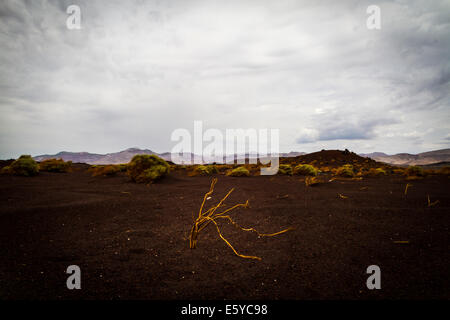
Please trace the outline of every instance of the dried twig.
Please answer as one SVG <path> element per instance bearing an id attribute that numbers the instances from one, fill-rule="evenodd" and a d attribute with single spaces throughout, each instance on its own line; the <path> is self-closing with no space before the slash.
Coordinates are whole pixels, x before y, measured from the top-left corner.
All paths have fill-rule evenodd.
<path id="1" fill-rule="evenodd" d="M 439 200 L 437 200 L 433 202 L 430 201 L 430 199 L 429 195 L 427 195 L 428 203 L 428 207 L 431 207 L 439 203 Z"/>
<path id="2" fill-rule="evenodd" d="M 316 185 L 324 181 L 320 181 L 317 177 L 313 177 L 307 176 L 305 179 L 305 185 L 308 186 Z"/>
<path id="3" fill-rule="evenodd" d="M 234 188 L 230 190 L 218 204 L 203 212 L 206 201 L 214 191 L 214 187 L 218 179 L 214 178 L 211 183 L 210 189 L 204 196 L 197 218 L 194 220 L 189 239 L 190 248 L 192 249 L 196 248 L 199 232 L 209 225 L 212 222 L 215 226 L 220 237 L 233 251 L 236 255 L 242 258 L 261 260 L 261 257 L 244 255 L 237 252 L 231 244 L 222 234 L 216 220 L 219 219 L 226 219 L 238 228 L 244 231 L 251 231 L 257 233 L 261 237 L 269 237 L 279 235 L 293 229 L 289 228 L 272 234 L 263 234 L 252 228 L 245 228 L 241 227 L 235 222 L 234 222 L 230 216 L 225 214 L 237 208 L 242 207 L 246 208 L 249 207 L 248 200 L 244 203 L 234 205 L 221 212 L 216 211 L 221 207 L 225 207 L 224 202 L 229 196 L 233 192 Z"/>
<path id="4" fill-rule="evenodd" d="M 411 184 L 407 183 L 405 189 L 404 194 L 407 195 L 408 188 L 414 186 Z"/>

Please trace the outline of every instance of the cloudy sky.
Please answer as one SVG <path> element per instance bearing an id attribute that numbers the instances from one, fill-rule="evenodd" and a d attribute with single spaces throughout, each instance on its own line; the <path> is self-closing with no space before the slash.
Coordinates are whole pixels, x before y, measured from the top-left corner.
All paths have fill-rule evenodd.
<path id="1" fill-rule="evenodd" d="M 106 1 L 30 1 L 5 0 L 0 3 L 0 158 L 16 157 L 21 154 L 42 154 L 63 151 L 113 152 L 132 147 L 148 148 L 158 152 L 170 151 L 176 143 L 170 140 L 171 133 L 178 128 L 193 130 L 193 120 L 202 120 L 205 128 L 229 129 L 234 128 L 280 128 L 280 150 L 286 152 L 293 150 L 310 152 L 322 149 L 350 149 L 357 152 L 415 153 L 450 147 L 450 1 L 274 1 L 249 0 L 221 1 L 204 0 Z M 377 4 L 381 10 L 381 30 L 369 30 L 366 25 L 368 5 Z M 67 29 L 67 7 L 74 4 L 81 8 L 81 30 Z"/>

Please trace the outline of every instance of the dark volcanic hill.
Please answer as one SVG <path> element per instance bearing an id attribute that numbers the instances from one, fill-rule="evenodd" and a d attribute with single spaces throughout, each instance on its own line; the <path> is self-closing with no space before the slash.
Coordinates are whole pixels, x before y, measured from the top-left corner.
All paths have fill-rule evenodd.
<path id="1" fill-rule="evenodd" d="M 344 164 L 363 165 L 371 167 L 381 166 L 382 164 L 372 159 L 367 157 L 363 157 L 353 152 L 346 150 L 322 150 L 322 151 L 311 153 L 290 158 L 281 158 L 280 163 L 288 163 L 293 165 L 303 163 L 313 163 L 317 165 L 333 167 L 338 167 L 344 165 Z"/>

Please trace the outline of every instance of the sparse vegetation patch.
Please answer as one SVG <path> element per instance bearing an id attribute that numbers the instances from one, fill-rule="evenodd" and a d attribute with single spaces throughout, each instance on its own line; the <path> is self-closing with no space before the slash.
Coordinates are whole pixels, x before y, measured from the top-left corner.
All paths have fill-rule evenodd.
<path id="1" fill-rule="evenodd" d="M 424 170 L 421 167 L 417 166 L 411 166 L 406 169 L 406 175 L 410 177 L 421 177 L 425 176 Z"/>
<path id="2" fill-rule="evenodd" d="M 296 175 L 315 176 L 318 174 L 318 169 L 311 165 L 307 164 L 299 164 L 294 168 L 293 173 Z"/>
<path id="3" fill-rule="evenodd" d="M 59 159 L 51 158 L 53 159 L 48 159 L 44 160 L 39 163 L 39 169 L 40 171 L 51 172 L 63 173 L 64 172 L 69 172 L 71 168 L 72 162 L 73 161 L 67 161 L 66 163 L 63 159 Z"/>
<path id="4" fill-rule="evenodd" d="M 155 155 L 135 155 L 127 166 L 127 173 L 134 182 L 141 183 L 150 183 L 160 179 L 165 176 L 169 173 L 169 165 L 166 161 Z"/>
<path id="5" fill-rule="evenodd" d="M 217 174 L 218 172 L 218 170 L 216 166 L 214 165 L 198 165 L 200 166 L 196 166 L 194 170 L 192 175 L 208 175 Z"/>
<path id="6" fill-rule="evenodd" d="M 38 174 L 39 172 L 39 166 L 35 160 L 29 155 L 21 155 L 18 159 L 13 162 L 8 166 L 2 169 L 2 173 L 10 173 L 15 175 L 24 176 L 34 176 Z"/>
<path id="7" fill-rule="evenodd" d="M 281 164 L 279 165 L 278 174 L 287 175 L 291 175 L 293 174 L 293 170 L 291 165 L 287 164 Z"/>
<path id="8" fill-rule="evenodd" d="M 345 164 L 337 169 L 335 174 L 338 176 L 345 177 L 352 177 L 354 176 L 354 172 L 353 167 L 351 164 Z"/>
<path id="9" fill-rule="evenodd" d="M 242 166 L 234 169 L 232 169 L 226 174 L 229 176 L 239 177 L 246 176 L 250 176 L 250 174 L 249 170 Z"/>

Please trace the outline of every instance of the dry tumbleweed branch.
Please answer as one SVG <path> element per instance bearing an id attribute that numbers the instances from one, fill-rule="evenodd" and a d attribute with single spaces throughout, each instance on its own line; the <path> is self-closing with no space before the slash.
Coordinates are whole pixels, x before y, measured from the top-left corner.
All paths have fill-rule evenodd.
<path id="1" fill-rule="evenodd" d="M 439 200 L 437 200 L 433 202 L 430 201 L 430 199 L 429 195 L 427 195 L 428 203 L 428 207 L 431 207 L 439 203 Z"/>
<path id="2" fill-rule="evenodd" d="M 407 195 L 408 188 L 414 186 L 411 184 L 407 183 L 405 189 L 404 194 Z"/>
<path id="3" fill-rule="evenodd" d="M 248 208 L 248 200 L 242 204 L 237 204 L 221 212 L 216 212 L 220 207 L 224 206 L 224 202 L 233 191 L 233 187 L 218 204 L 203 212 L 203 210 L 206 200 L 210 197 L 214 190 L 217 180 L 215 177 L 211 183 L 210 189 L 204 196 L 198 215 L 197 219 L 194 220 L 189 239 L 190 247 L 192 249 L 196 248 L 197 243 L 198 233 L 206 227 L 211 221 L 215 226 L 220 238 L 231 248 L 236 255 L 242 258 L 261 260 L 261 258 L 256 256 L 250 256 L 239 254 L 230 243 L 227 239 L 224 238 L 217 223 L 216 219 L 226 219 L 238 228 L 244 231 L 252 231 L 257 233 L 261 237 L 269 237 L 278 235 L 287 232 L 293 228 L 289 228 L 276 233 L 268 234 L 261 234 L 253 228 L 244 228 L 235 223 L 230 216 L 226 214 L 239 207 Z"/>

